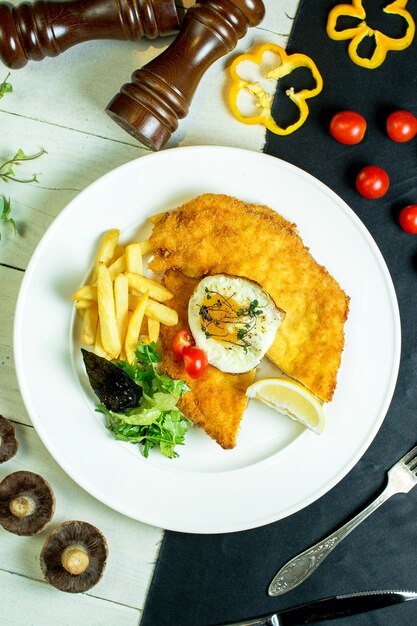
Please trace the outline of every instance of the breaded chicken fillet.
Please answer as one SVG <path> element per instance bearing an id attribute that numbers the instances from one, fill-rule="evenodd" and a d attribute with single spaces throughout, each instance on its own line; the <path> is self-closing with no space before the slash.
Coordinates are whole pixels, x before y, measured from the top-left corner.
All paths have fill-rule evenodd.
<path id="1" fill-rule="evenodd" d="M 163 283 L 174 295 L 169 304 L 178 312 L 178 325 L 169 327 L 161 324 L 161 337 L 163 352 L 161 369 L 175 379 L 183 378 L 191 388 L 191 392 L 186 393 L 179 402 L 179 406 L 187 417 L 206 431 L 209 436 L 226 449 L 235 447 L 239 428 L 243 413 L 247 405 L 248 399 L 245 394 L 247 387 L 253 382 L 254 371 L 239 375 L 225 373 L 210 365 L 201 378 L 193 379 L 187 375 L 183 363 L 178 361 L 171 350 L 172 339 L 178 331 L 185 329 L 189 330 L 188 321 L 188 302 L 199 280 L 188 278 L 178 271 L 168 271 L 163 278 Z"/>
<path id="2" fill-rule="evenodd" d="M 175 268 L 194 278 L 220 273 L 247 278 L 258 283 L 287 314 L 267 355 L 283 372 L 302 383 L 323 401 L 330 401 L 334 392 L 344 344 L 344 324 L 348 314 L 349 298 L 325 268 L 315 261 L 296 230 L 296 226 L 268 207 L 245 203 L 229 196 L 205 193 L 164 216 L 154 227 L 151 240 L 155 255 L 149 266 L 154 272 L 163 272 Z"/>

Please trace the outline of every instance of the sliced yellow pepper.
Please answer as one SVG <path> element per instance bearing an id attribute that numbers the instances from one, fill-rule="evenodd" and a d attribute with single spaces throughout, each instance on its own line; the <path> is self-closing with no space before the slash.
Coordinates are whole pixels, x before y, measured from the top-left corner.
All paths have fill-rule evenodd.
<path id="1" fill-rule="evenodd" d="M 298 53 L 288 55 L 283 48 L 276 44 L 268 43 L 263 45 L 254 52 L 240 55 L 233 62 L 230 69 L 232 84 L 229 94 L 229 105 L 234 116 L 240 121 L 246 124 L 262 124 L 269 130 L 278 135 L 287 135 L 298 129 L 306 120 L 309 110 L 306 100 L 315 96 L 321 92 L 323 85 L 321 74 L 312 59 L 306 55 Z M 294 70 L 300 67 L 305 67 L 310 70 L 317 86 L 312 89 L 304 89 L 298 92 L 291 88 L 286 91 L 286 95 L 296 104 L 300 113 L 298 120 L 285 128 L 278 125 L 272 116 L 271 110 L 273 101 L 273 94 L 269 93 L 257 82 L 250 82 L 242 78 L 238 73 L 238 66 L 245 61 L 251 61 L 258 65 L 262 64 L 264 52 L 271 52 L 281 59 L 281 65 L 266 72 L 265 78 L 272 81 L 276 81 L 285 76 L 289 75 Z M 255 97 L 260 110 L 259 114 L 251 116 L 244 116 L 238 106 L 238 97 L 241 90 L 246 90 Z"/>
<path id="2" fill-rule="evenodd" d="M 399 38 L 392 38 L 375 29 L 370 28 L 366 22 L 366 12 L 362 4 L 362 0 L 352 0 L 352 4 L 341 4 L 334 7 L 329 13 L 326 30 L 329 37 L 334 40 L 344 40 L 351 39 L 348 48 L 348 53 L 352 61 L 358 65 L 370 69 L 374 69 L 378 67 L 384 62 L 388 52 L 392 50 L 404 50 L 412 43 L 415 33 L 415 24 L 411 15 L 406 9 L 408 0 L 395 0 L 382 9 L 386 13 L 400 16 L 405 20 L 407 27 L 404 36 Z M 375 48 L 371 58 L 363 57 L 358 55 L 358 48 L 365 37 L 375 37 Z M 362 21 L 355 27 L 337 30 L 337 22 L 340 17 L 352 17 Z"/>

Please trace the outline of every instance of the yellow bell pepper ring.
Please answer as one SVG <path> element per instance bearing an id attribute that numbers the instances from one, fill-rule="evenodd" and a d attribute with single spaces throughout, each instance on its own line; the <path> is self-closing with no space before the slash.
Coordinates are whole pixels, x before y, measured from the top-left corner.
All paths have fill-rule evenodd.
<path id="1" fill-rule="evenodd" d="M 391 38 L 380 31 L 372 28 L 366 22 L 366 12 L 362 4 L 362 0 L 352 0 L 352 4 L 341 4 L 334 7 L 329 14 L 326 29 L 328 36 L 334 40 L 351 40 L 348 46 L 348 55 L 354 63 L 368 69 L 374 69 L 378 67 L 385 61 L 387 54 L 390 50 L 403 50 L 409 47 L 415 37 L 415 24 L 411 15 L 406 9 L 408 0 L 395 0 L 382 9 L 385 13 L 400 16 L 405 20 L 407 27 L 404 35 L 399 38 Z M 359 56 L 358 48 L 365 37 L 375 37 L 375 48 L 370 58 Z M 337 22 L 340 17 L 350 17 L 361 20 L 358 26 L 344 29 L 337 29 Z"/>
<path id="2" fill-rule="evenodd" d="M 234 116 L 241 122 L 247 124 L 262 124 L 269 130 L 278 135 L 288 135 L 298 129 L 305 121 L 309 113 L 309 109 L 306 100 L 319 94 L 323 87 L 323 81 L 320 72 L 311 58 L 306 55 L 298 53 L 288 55 L 283 48 L 276 44 L 268 43 L 258 48 L 254 53 L 246 53 L 239 56 L 234 60 L 230 68 L 232 83 L 229 93 L 229 106 Z M 278 125 L 272 115 L 273 93 L 268 92 L 259 82 L 252 82 L 241 77 L 238 71 L 239 66 L 245 61 L 250 61 L 261 67 L 263 61 L 263 57 L 266 52 L 270 52 L 278 56 L 281 62 L 278 66 L 268 70 L 262 78 L 272 82 L 276 81 L 290 74 L 294 70 L 300 67 L 305 67 L 310 70 L 315 81 L 315 87 L 311 89 L 304 89 L 297 91 L 293 88 L 286 90 L 286 94 L 296 105 L 299 110 L 299 117 L 296 122 L 284 128 Z M 238 100 L 240 93 L 245 90 L 254 96 L 259 113 L 252 115 L 244 115 L 239 107 Z"/>

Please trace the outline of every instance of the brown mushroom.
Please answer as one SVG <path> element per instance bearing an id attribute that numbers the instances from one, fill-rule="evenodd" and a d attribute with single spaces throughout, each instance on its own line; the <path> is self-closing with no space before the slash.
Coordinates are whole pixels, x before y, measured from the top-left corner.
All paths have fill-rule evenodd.
<path id="1" fill-rule="evenodd" d="M 16 438 L 15 429 L 13 425 L 4 417 L 0 414 L 0 463 L 4 463 L 13 457 L 16 453 L 18 449 L 18 442 Z"/>
<path id="2" fill-rule="evenodd" d="M 50 521 L 55 511 L 55 498 L 50 484 L 38 474 L 27 471 L 17 471 L 7 476 L 0 484 L 0 523 L 4 529 L 15 534 L 27 536 L 34 535 L 42 531 Z"/>
<path id="3" fill-rule="evenodd" d="M 40 558 L 42 570 L 47 581 L 60 590 L 71 593 L 85 592 L 94 586 L 101 578 L 105 568 L 108 552 L 107 541 L 101 532 L 91 524 L 81 521 L 68 521 L 60 525 L 48 538 L 42 550 Z"/>

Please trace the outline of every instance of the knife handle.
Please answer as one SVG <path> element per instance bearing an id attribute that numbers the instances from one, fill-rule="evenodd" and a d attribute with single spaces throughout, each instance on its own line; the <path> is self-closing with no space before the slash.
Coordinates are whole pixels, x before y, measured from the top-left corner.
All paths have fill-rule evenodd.
<path id="1" fill-rule="evenodd" d="M 305 581 L 318 567 L 336 546 L 353 530 L 391 496 L 397 492 L 388 484 L 384 491 L 369 505 L 356 516 L 340 528 L 322 540 L 289 561 L 280 569 L 271 582 L 268 591 L 269 596 L 278 596 L 290 591 Z"/>
<path id="2" fill-rule="evenodd" d="M 278 618 L 275 614 L 271 616 L 264 617 L 260 617 L 253 619 L 245 620 L 242 622 L 231 622 L 228 624 L 220 624 L 220 626 L 279 626 Z"/>
<path id="3" fill-rule="evenodd" d="M 295 626 L 344 617 L 372 611 L 409 601 L 417 600 L 417 592 L 396 590 L 374 590 L 333 596 L 312 601 L 293 607 L 281 610 L 274 614 L 237 622 L 222 624 L 218 626 Z"/>

